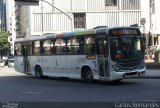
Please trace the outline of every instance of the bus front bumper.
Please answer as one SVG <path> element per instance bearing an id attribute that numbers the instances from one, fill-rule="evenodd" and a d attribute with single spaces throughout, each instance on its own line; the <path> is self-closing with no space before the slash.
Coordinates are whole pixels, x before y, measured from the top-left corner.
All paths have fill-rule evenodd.
<path id="1" fill-rule="evenodd" d="M 142 71 L 138 71 L 124 72 L 118 72 L 112 71 L 111 74 L 112 72 L 111 77 L 110 79 L 113 80 L 123 79 L 130 78 L 141 77 L 145 75 L 145 70 L 140 70 Z"/>

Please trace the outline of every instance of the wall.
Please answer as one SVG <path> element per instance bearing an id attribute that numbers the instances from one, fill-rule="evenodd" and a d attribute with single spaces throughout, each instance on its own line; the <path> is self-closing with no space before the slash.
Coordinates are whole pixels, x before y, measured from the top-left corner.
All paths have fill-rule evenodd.
<path id="1" fill-rule="evenodd" d="M 141 18 L 145 18 L 146 19 L 145 28 L 144 32 L 147 33 L 149 33 L 150 29 L 150 15 L 149 11 L 150 13 L 149 6 L 149 0 L 141 0 Z M 141 26 L 142 26 L 142 25 L 141 24 Z M 143 30 L 142 29 L 142 31 L 143 31 Z"/>
<path id="2" fill-rule="evenodd" d="M 155 0 L 155 15 L 156 13 L 155 18 L 156 25 L 155 28 L 155 34 L 159 34 L 160 36 L 160 0 Z"/>

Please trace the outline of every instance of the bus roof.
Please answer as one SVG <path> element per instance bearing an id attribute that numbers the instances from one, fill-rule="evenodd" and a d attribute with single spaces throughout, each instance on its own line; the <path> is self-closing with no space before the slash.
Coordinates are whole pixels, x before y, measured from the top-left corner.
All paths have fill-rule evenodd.
<path id="1" fill-rule="evenodd" d="M 49 33 L 39 36 L 33 36 L 25 38 L 20 38 L 15 40 L 15 42 L 31 41 L 36 40 L 52 39 L 59 38 L 63 38 L 63 37 L 65 38 L 74 36 L 87 35 L 91 35 L 97 33 L 97 34 L 101 33 L 99 34 L 104 33 L 109 33 L 107 32 L 111 29 L 115 29 L 128 28 L 136 28 L 138 27 L 125 26 L 121 27 L 123 26 L 118 27 L 120 26 L 116 27 L 111 27 L 109 28 L 104 26 L 102 27 L 96 27 L 92 29 L 80 31 L 67 32 L 57 33 L 58 34 L 53 33 Z"/>

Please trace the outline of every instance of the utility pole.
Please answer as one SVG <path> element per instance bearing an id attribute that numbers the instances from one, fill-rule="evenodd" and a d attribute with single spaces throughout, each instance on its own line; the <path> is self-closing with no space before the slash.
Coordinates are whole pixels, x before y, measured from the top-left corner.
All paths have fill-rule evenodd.
<path id="1" fill-rule="evenodd" d="M 42 16 L 41 14 L 42 23 L 41 21 L 42 25 L 42 34 L 41 35 L 45 34 L 44 33 L 44 29 L 43 18 L 43 13 L 44 15 L 43 9 L 43 5 L 41 1 L 41 10 Z"/>
<path id="2" fill-rule="evenodd" d="M 15 21 L 19 23 L 25 28 L 26 32 L 26 36 L 28 36 L 28 29 L 25 24 L 24 25 L 21 21 L 15 20 Z"/>

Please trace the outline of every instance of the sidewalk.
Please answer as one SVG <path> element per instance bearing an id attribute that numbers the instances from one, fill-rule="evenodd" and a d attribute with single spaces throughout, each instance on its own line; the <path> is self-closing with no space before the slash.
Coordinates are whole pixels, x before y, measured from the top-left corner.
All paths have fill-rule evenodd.
<path id="1" fill-rule="evenodd" d="M 24 74 L 17 72 L 16 72 L 14 68 L 8 68 L 8 66 L 4 66 L 6 67 L 0 67 L 0 77 L 3 76 L 17 76 L 24 75 Z"/>
<path id="2" fill-rule="evenodd" d="M 156 62 L 146 62 L 146 73 L 144 77 L 142 78 L 156 78 L 160 79 L 160 63 Z"/>
<path id="3" fill-rule="evenodd" d="M 145 75 L 144 77 L 143 75 L 143 78 L 147 78 L 160 79 L 160 70 L 147 69 Z"/>

